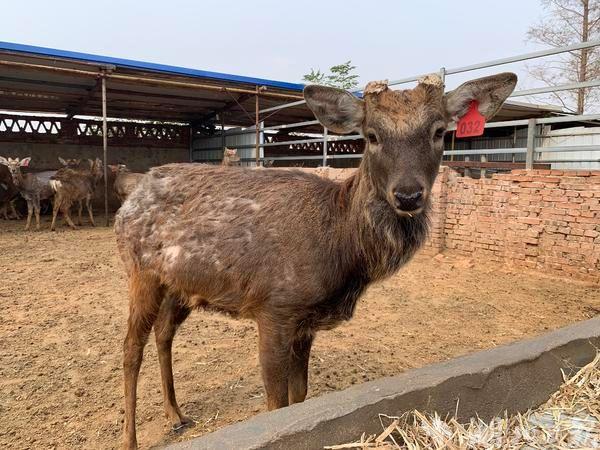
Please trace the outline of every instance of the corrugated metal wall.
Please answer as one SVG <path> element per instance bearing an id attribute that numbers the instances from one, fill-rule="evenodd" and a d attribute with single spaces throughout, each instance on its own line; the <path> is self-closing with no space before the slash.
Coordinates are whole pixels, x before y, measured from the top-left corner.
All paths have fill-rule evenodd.
<path id="1" fill-rule="evenodd" d="M 573 127 L 556 130 L 546 131 L 540 145 L 541 147 L 576 146 L 600 145 L 600 127 Z M 552 163 L 552 169 L 600 169 L 599 155 L 597 151 L 573 151 L 571 152 L 553 152 L 543 153 L 539 156 L 541 161 L 548 160 L 580 160 L 581 162 Z M 596 160 L 594 162 L 589 160 Z"/>
<path id="2" fill-rule="evenodd" d="M 527 146 L 527 127 L 521 127 L 519 128 L 501 128 L 495 129 L 503 135 L 491 136 L 483 136 L 474 138 L 462 139 L 455 139 L 454 146 L 454 150 L 487 149 L 510 148 L 523 148 Z M 526 158 L 526 154 L 516 154 L 506 153 L 504 154 L 495 154 L 487 155 L 487 160 L 491 162 L 493 161 L 512 162 L 524 162 Z M 483 154 L 469 155 L 469 160 L 474 161 L 479 161 Z M 460 155 L 455 155 L 451 160 L 458 161 L 464 161 L 466 156 Z M 446 141 L 446 150 L 452 150 L 450 136 Z M 446 156 L 443 160 L 450 160 L 450 156 Z"/>
<path id="3" fill-rule="evenodd" d="M 200 137 L 194 138 L 192 145 L 192 160 L 198 162 L 205 162 L 215 164 L 220 163 L 223 157 L 222 140 L 220 135 L 215 137 Z M 233 149 L 238 149 L 238 155 L 242 159 L 255 159 L 255 148 L 237 148 L 241 146 L 251 145 L 254 146 L 256 141 L 256 131 L 253 126 L 252 128 L 237 128 L 226 130 L 225 147 Z M 256 163 L 252 161 L 242 161 L 242 165 L 255 167 Z M 238 133 L 243 131 L 245 134 L 236 134 L 228 136 L 227 133 Z M 260 138 L 260 142 L 263 143 L 263 136 L 261 132 Z M 263 152 L 261 148 L 261 157 Z"/>

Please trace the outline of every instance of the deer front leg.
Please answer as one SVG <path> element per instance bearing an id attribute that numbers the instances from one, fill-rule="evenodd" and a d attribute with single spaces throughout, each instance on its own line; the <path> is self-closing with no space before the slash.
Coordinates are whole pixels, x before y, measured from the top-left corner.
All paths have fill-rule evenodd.
<path id="1" fill-rule="evenodd" d="M 158 315 L 154 324 L 154 329 L 161 372 L 162 386 L 165 412 L 171 423 L 172 429 L 177 430 L 194 421 L 183 415 L 177 403 L 174 386 L 172 366 L 172 345 L 174 337 L 178 327 L 189 315 L 190 309 L 184 306 L 180 305 L 179 300 L 176 296 L 168 295 L 163 300 Z"/>
<path id="2" fill-rule="evenodd" d="M 29 199 L 27 199 L 27 207 L 28 211 L 25 229 L 25 231 L 28 231 L 30 227 L 32 215 L 33 215 L 33 204 L 31 200 Z"/>
<path id="3" fill-rule="evenodd" d="M 62 200 L 61 196 L 57 193 L 55 196 L 53 203 L 52 201 L 53 211 L 53 215 L 51 225 L 51 231 L 55 231 L 56 221 L 58 213 L 59 212 Z"/>
<path id="4" fill-rule="evenodd" d="M 33 206 L 35 214 L 36 222 L 36 230 L 39 231 L 40 229 L 40 198 L 36 197 L 33 202 Z"/>
<path id="5" fill-rule="evenodd" d="M 82 220 L 83 201 L 81 200 L 79 200 L 78 211 L 78 225 L 81 226 L 83 225 Z"/>
<path id="6" fill-rule="evenodd" d="M 313 335 L 297 338 L 293 343 L 291 349 L 289 367 L 288 390 L 288 398 L 290 404 L 302 402 L 305 400 L 307 394 L 308 378 L 308 372 L 310 355 L 313 339 Z"/>
<path id="7" fill-rule="evenodd" d="M 288 331 L 270 321 L 258 320 L 259 346 L 259 357 L 263 381 L 267 397 L 267 404 L 268 410 L 272 410 L 288 406 L 288 381 L 290 342 L 291 340 Z"/>
<path id="8" fill-rule="evenodd" d="M 122 448 L 128 450 L 137 449 L 136 427 L 135 420 L 136 415 L 137 383 L 143 356 L 143 351 L 153 324 L 156 318 L 162 296 L 159 283 L 156 279 L 149 277 L 141 277 L 139 273 L 132 273 L 129 282 L 129 307 L 128 328 L 123 347 L 124 386 L 125 410 L 124 430 Z"/>

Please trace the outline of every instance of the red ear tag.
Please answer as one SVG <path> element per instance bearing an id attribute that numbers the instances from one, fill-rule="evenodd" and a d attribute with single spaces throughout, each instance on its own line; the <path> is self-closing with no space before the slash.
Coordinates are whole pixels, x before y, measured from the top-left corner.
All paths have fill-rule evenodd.
<path id="1" fill-rule="evenodd" d="M 470 104 L 469 108 L 466 114 L 458 121 L 456 129 L 456 138 L 468 137 L 479 136 L 484 133 L 485 121 L 485 117 L 481 115 L 478 109 L 478 102 L 474 99 Z"/>

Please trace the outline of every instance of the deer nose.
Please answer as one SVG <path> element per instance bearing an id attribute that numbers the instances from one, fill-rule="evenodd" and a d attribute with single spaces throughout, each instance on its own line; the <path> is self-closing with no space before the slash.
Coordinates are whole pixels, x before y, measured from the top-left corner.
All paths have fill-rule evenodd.
<path id="1" fill-rule="evenodd" d="M 420 187 L 408 190 L 404 189 L 394 191 L 394 195 L 396 200 L 396 205 L 398 209 L 409 212 L 414 211 L 422 207 L 424 198 L 423 191 L 424 190 Z"/>

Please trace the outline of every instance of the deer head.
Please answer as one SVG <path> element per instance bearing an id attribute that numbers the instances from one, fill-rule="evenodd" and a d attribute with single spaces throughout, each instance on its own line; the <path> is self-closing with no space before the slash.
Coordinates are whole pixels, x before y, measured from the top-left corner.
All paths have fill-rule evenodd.
<path id="1" fill-rule="evenodd" d="M 237 154 L 237 149 L 235 149 L 225 148 L 223 157 L 223 161 L 225 162 L 229 165 L 239 165 L 240 161 L 240 157 Z"/>
<path id="2" fill-rule="evenodd" d="M 32 157 L 27 157 L 20 160 L 17 158 L 7 158 L 0 156 L 0 164 L 7 166 L 16 185 L 22 177 L 21 167 L 28 167 Z"/>
<path id="3" fill-rule="evenodd" d="M 63 159 L 62 157 L 58 157 L 59 162 L 65 167 L 72 168 L 76 168 L 80 167 L 81 159 Z"/>
<path id="4" fill-rule="evenodd" d="M 109 165 L 107 166 L 113 174 L 126 173 L 130 172 L 126 165 L 124 164 L 118 164 L 114 165 Z"/>
<path id="5" fill-rule="evenodd" d="M 103 177 L 103 163 L 101 159 L 99 158 L 94 159 L 96 160 L 89 160 L 90 162 L 90 170 L 96 182 L 102 179 Z"/>
<path id="6" fill-rule="evenodd" d="M 510 72 L 468 81 L 445 95 L 443 81 L 435 74 L 421 80 L 414 89 L 395 91 L 390 89 L 385 82 L 371 82 L 365 87 L 363 100 L 347 92 L 336 88 L 313 85 L 304 88 L 304 95 L 308 105 L 322 125 L 336 133 L 360 132 L 365 138 L 366 144 L 361 168 L 379 199 L 384 200 L 400 215 L 413 215 L 422 212 L 426 204 L 442 158 L 444 138 L 448 125 L 459 120 L 467 112 L 472 101 L 478 102 L 480 112 L 488 120 L 494 116 L 516 85 L 517 77 Z"/>

